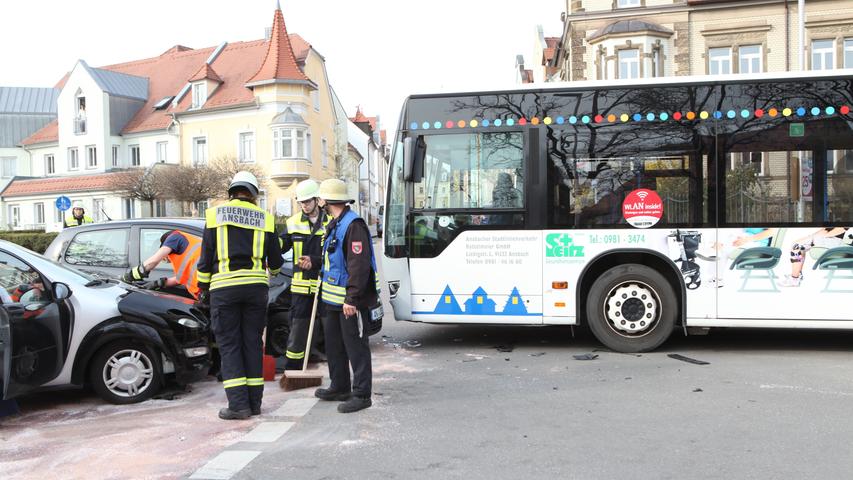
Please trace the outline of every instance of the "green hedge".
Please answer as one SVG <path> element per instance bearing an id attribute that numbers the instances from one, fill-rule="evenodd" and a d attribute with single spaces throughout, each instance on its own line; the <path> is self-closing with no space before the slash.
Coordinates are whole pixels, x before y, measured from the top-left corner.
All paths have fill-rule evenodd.
<path id="1" fill-rule="evenodd" d="M 2 232 L 0 235 L 0 240 L 6 240 L 42 254 L 58 234 L 58 232 L 52 232 L 48 233 L 42 232 L 35 233 L 31 232 Z"/>

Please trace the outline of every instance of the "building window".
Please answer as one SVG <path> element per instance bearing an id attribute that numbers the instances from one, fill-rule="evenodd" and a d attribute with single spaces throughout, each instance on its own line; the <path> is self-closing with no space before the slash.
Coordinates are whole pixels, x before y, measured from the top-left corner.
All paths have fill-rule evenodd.
<path id="1" fill-rule="evenodd" d="M 202 165 L 207 164 L 208 153 L 207 148 L 207 144 L 206 137 L 197 137 L 193 139 L 193 165 Z"/>
<path id="2" fill-rule="evenodd" d="M 20 205 L 9 205 L 9 225 L 13 228 L 20 226 Z"/>
<path id="3" fill-rule="evenodd" d="M 45 155 L 44 159 L 45 161 L 45 174 L 53 174 L 56 172 L 55 165 L 55 158 L 53 154 L 49 155 Z"/>
<path id="4" fill-rule="evenodd" d="M 623 79 L 634 79 L 639 78 L 639 49 L 625 49 L 617 51 L 618 61 L 618 78 Z"/>
<path id="5" fill-rule="evenodd" d="M 74 131 L 75 134 L 85 134 L 87 131 L 86 100 L 87 99 L 79 92 L 75 99 L 75 108 Z"/>
<path id="6" fill-rule="evenodd" d="M 45 222 L 44 213 L 44 203 L 34 203 L 34 216 L 35 224 L 39 226 L 43 226 Z"/>
<path id="7" fill-rule="evenodd" d="M 322 157 L 322 165 L 324 168 L 328 167 L 329 162 L 328 155 L 328 143 L 326 138 L 321 139 Z"/>
<path id="8" fill-rule="evenodd" d="M 207 201 L 199 201 L 195 206 L 196 208 L 197 216 L 202 217 L 204 217 L 206 211 L 209 207 L 209 202 Z"/>
<path id="9" fill-rule="evenodd" d="M 254 162 L 254 147 L 255 149 L 254 133 L 250 132 L 239 133 L 239 162 L 249 163 Z"/>
<path id="10" fill-rule="evenodd" d="M 641 5 L 641 0 L 617 0 L 616 4 L 617 8 L 621 8 L 640 7 Z"/>
<path id="11" fill-rule="evenodd" d="M 112 148 L 112 164 L 111 162 L 112 167 L 118 167 L 119 165 L 119 146 L 117 145 L 113 145 Z"/>
<path id="12" fill-rule="evenodd" d="M 302 140 L 303 146 L 303 150 L 306 158 L 308 162 L 312 162 L 313 158 L 312 153 L 312 137 L 310 132 L 301 132 L 304 133 L 304 139 Z M 298 134 L 297 139 L 297 146 L 299 146 L 300 138 Z"/>
<path id="13" fill-rule="evenodd" d="M 843 49 L 844 59 L 843 57 L 844 64 L 844 68 L 853 68 L 853 38 L 844 39 Z"/>
<path id="14" fill-rule="evenodd" d="M 709 63 L 709 74 L 713 75 L 728 74 L 732 73 L 732 51 L 730 47 L 726 47 L 722 48 L 711 48 L 708 53 Z"/>
<path id="15" fill-rule="evenodd" d="M 651 77 L 660 77 L 664 76 L 663 63 L 662 47 L 658 45 L 652 48 L 652 54 Z"/>
<path id="16" fill-rule="evenodd" d="M 607 67 L 606 51 L 603 47 L 599 47 L 597 52 L 597 56 L 598 60 L 596 65 L 597 71 L 597 77 L 599 80 L 603 80 L 607 78 L 607 73 L 606 75 Z"/>
<path id="17" fill-rule="evenodd" d="M 265 211 L 267 210 L 267 193 L 265 190 L 261 189 L 258 196 L 257 200 L 258 204 L 257 202 L 258 207 Z"/>
<path id="18" fill-rule="evenodd" d="M 273 130 L 274 148 L 274 158 L 307 158 L 306 151 L 306 131 L 303 129 L 277 128 Z"/>
<path id="19" fill-rule="evenodd" d="M 164 217 L 167 215 L 166 210 L 166 201 L 161 199 L 154 201 L 154 210 L 155 208 L 154 215 L 156 217 Z"/>
<path id="20" fill-rule="evenodd" d="M 87 169 L 96 168 L 97 166 L 97 153 L 96 146 L 86 146 L 87 158 Z"/>
<path id="21" fill-rule="evenodd" d="M 129 145 L 130 159 L 130 166 L 135 167 L 141 165 L 140 150 L 140 145 Z"/>
<path id="22" fill-rule="evenodd" d="M 192 104 L 191 108 L 196 109 L 200 108 L 206 103 L 207 99 L 207 86 L 205 82 L 201 82 L 197 83 L 192 83 Z"/>
<path id="23" fill-rule="evenodd" d="M 63 222 L 65 213 L 54 206 L 54 222 L 59 223 Z"/>
<path id="24" fill-rule="evenodd" d="M 826 40 L 813 40 L 811 46 L 811 52 L 812 70 L 829 70 L 834 68 L 834 42 L 831 38 Z"/>
<path id="25" fill-rule="evenodd" d="M 156 146 L 157 148 L 157 162 L 161 163 L 165 163 L 167 160 L 167 152 L 168 142 L 157 142 Z"/>
<path id="26" fill-rule="evenodd" d="M 313 107 L 315 111 L 319 112 L 320 110 L 320 106 L 319 91 L 315 90 L 311 92 L 311 98 L 313 103 Z"/>
<path id="27" fill-rule="evenodd" d="M 762 58 L 761 45 L 748 45 L 739 47 L 738 51 L 739 61 L 739 73 L 743 74 L 750 73 L 758 73 L 762 72 Z"/>
<path id="28" fill-rule="evenodd" d="M 3 178 L 10 178 L 16 176 L 16 169 L 17 157 L 0 157 L 0 175 Z"/>
<path id="29" fill-rule="evenodd" d="M 68 170 L 79 170 L 79 161 L 78 152 L 77 148 L 68 148 Z"/>
<path id="30" fill-rule="evenodd" d="M 101 222 L 105 220 L 104 215 L 104 199 L 93 199 L 93 213 L 92 218 L 97 222 Z"/>
<path id="31" fill-rule="evenodd" d="M 125 219 L 131 219 L 136 218 L 136 207 L 135 202 L 133 198 L 123 198 L 123 211 Z"/>

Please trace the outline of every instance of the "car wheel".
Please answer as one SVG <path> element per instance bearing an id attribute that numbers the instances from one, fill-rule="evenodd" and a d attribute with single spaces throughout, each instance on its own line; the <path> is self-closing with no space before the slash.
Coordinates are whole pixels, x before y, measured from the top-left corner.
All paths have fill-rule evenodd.
<path id="1" fill-rule="evenodd" d="M 108 402 L 115 404 L 129 404 L 141 402 L 150 398 L 159 390 L 163 380 L 163 374 L 158 355 L 153 349 L 131 342 L 123 341 L 109 344 L 101 349 L 94 357 L 90 365 L 90 380 L 93 388 L 98 395 Z"/>
<path id="2" fill-rule="evenodd" d="M 657 348 L 669 337 L 673 330 L 678 312 L 678 306 L 676 294 L 663 276 L 652 268 L 636 264 L 626 264 L 611 268 L 602 274 L 593 284 L 589 292 L 586 311 L 590 329 L 597 339 L 610 349 L 620 352 L 645 352 Z"/>

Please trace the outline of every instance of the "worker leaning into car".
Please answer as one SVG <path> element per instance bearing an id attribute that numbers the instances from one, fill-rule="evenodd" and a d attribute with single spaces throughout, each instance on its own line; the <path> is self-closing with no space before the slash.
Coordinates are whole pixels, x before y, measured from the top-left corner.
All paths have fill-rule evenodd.
<path id="1" fill-rule="evenodd" d="M 226 420 L 243 419 L 260 414 L 263 392 L 262 362 L 263 356 L 262 333 L 266 323 L 269 283 L 269 274 L 277 275 L 283 264 L 279 241 L 275 234 L 273 216 L 254 204 L 259 192 L 257 179 L 249 172 L 241 171 L 235 175 L 228 189 L 229 202 L 206 210 L 206 221 L 198 267 L 198 286 L 204 292 L 209 291 L 212 328 L 220 349 L 222 378 L 229 406 L 219 411 L 219 417 Z"/>
<path id="2" fill-rule="evenodd" d="M 66 216 L 63 220 L 63 228 L 75 227 L 81 225 L 94 223 L 94 219 L 91 217 L 85 214 L 85 210 L 82 201 L 73 201 L 73 207 L 71 210 L 71 214 Z"/>
<path id="3" fill-rule="evenodd" d="M 291 288 L 291 326 L 287 345 L 285 370 L 302 369 L 304 359 L 314 295 L 318 287 L 318 279 L 322 256 L 322 242 L 326 226 L 331 218 L 319 207 L 319 185 L 313 180 L 307 179 L 296 186 L 296 199 L 302 211 L 286 220 L 285 229 L 280 236 L 282 253 L 292 249 L 294 267 Z M 312 352 L 316 351 L 313 347 L 321 336 L 315 333 L 312 344 Z"/>
<path id="4" fill-rule="evenodd" d="M 200 292 L 197 279 L 197 265 L 201 251 L 201 238 L 178 230 L 173 230 L 163 234 L 160 239 L 160 248 L 140 265 L 129 270 L 123 275 L 122 280 L 129 283 L 146 279 L 151 271 L 167 257 L 171 264 L 175 275 L 171 277 L 164 277 L 147 282 L 141 286 L 146 289 L 159 290 L 170 286 L 183 285 L 194 298 L 198 299 Z"/>

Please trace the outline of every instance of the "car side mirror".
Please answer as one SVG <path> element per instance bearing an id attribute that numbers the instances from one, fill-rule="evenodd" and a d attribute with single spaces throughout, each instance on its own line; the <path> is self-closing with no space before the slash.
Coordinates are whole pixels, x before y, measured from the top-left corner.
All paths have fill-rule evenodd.
<path id="1" fill-rule="evenodd" d="M 63 301 L 68 299 L 73 294 L 70 288 L 67 284 L 60 282 L 56 282 L 52 284 L 52 294 L 55 300 L 59 301 Z"/>

